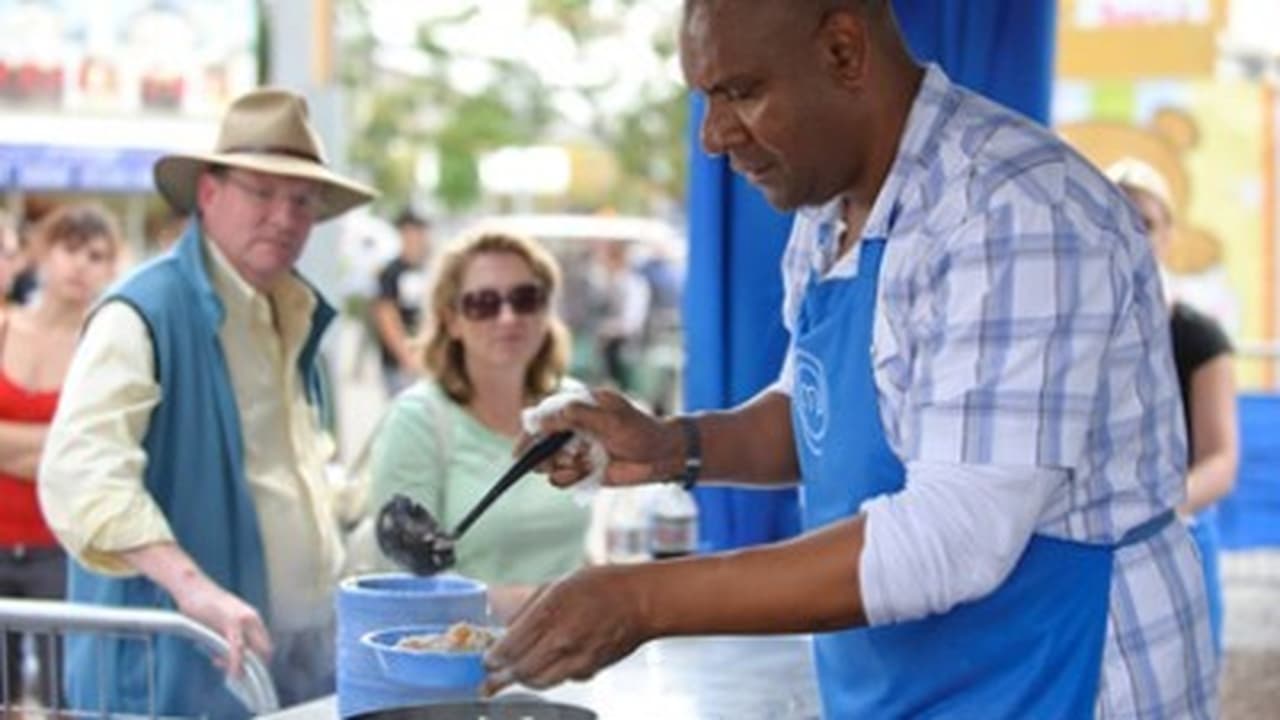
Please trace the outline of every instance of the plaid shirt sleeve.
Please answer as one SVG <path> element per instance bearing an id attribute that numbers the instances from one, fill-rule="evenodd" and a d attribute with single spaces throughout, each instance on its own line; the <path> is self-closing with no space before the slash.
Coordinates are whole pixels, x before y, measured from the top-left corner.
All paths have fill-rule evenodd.
<path id="1" fill-rule="evenodd" d="M 1073 468 L 1083 461 L 1113 324 L 1125 301 L 1123 283 L 1117 277 L 1111 255 L 1120 244 L 1103 237 L 1083 237 L 1058 203 L 1036 202 L 1035 180 L 1014 181 L 997 192 L 986 209 L 963 220 L 952 232 L 945 234 L 926 264 L 917 303 L 927 321 L 913 326 L 915 354 L 914 380 L 904 399 L 904 451 L 908 459 L 941 462 Z"/>

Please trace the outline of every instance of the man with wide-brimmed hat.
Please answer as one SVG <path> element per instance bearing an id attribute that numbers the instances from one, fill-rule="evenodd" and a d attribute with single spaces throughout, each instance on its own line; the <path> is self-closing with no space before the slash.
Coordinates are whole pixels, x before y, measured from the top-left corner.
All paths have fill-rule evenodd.
<path id="1" fill-rule="evenodd" d="M 164 156 L 155 166 L 156 185 L 169 204 L 191 216 L 184 235 L 170 252 L 139 268 L 108 294 L 89 322 L 73 361 L 40 474 L 40 498 L 51 527 L 74 557 L 68 599 L 101 605 L 175 608 L 218 632 L 228 644 L 227 672 L 238 673 L 245 650 L 269 657 L 282 704 L 326 692 L 332 675 L 331 592 L 342 554 L 323 473 L 331 446 L 320 422 L 321 387 L 317 358 L 318 339 L 335 313 L 294 268 L 314 225 L 370 200 L 374 192 L 329 170 L 302 98 L 286 91 L 266 89 L 249 93 L 230 105 L 214 152 Z M 68 642 L 67 693 L 70 706 L 119 712 L 146 712 L 149 708 L 147 649 L 142 643 L 107 638 L 104 651 L 90 638 Z M 241 716 L 248 712 L 223 688 L 223 672 L 185 640 L 162 637 L 155 642 L 155 710 L 163 715 Z"/>

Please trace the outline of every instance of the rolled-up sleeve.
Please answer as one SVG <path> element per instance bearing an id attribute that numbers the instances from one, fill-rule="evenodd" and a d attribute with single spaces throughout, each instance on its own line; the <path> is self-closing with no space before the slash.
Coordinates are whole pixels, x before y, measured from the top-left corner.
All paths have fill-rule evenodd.
<path id="1" fill-rule="evenodd" d="M 867 522 L 859 575 L 866 615 L 871 626 L 908 621 L 949 611 L 957 604 L 982 598 L 1003 583 L 1025 550 L 1044 507 L 1067 480 L 1067 471 L 1052 468 L 979 466 L 954 463 L 911 462 L 907 466 L 907 485 L 901 492 L 874 497 L 861 506 Z"/>
<path id="2" fill-rule="evenodd" d="M 133 569 L 118 556 L 120 552 L 156 542 L 173 541 L 173 533 L 159 508 L 144 487 L 143 476 L 147 460 L 142 441 L 152 412 L 161 398 L 160 388 L 154 377 L 153 344 L 143 320 L 133 308 L 121 302 L 110 302 L 97 311 L 88 325 L 73 358 L 49 433 L 38 477 L 39 498 L 47 523 L 67 551 L 89 569 L 111 575 L 129 575 Z"/>

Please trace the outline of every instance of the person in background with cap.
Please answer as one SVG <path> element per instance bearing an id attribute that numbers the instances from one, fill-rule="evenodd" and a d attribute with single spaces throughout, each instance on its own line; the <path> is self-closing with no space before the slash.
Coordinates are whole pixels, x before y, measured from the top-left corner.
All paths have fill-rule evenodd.
<path id="1" fill-rule="evenodd" d="M 157 188 L 173 208 L 190 216 L 184 235 L 170 251 L 134 271 L 107 295 L 91 317 L 72 362 L 39 475 L 39 497 L 50 527 L 73 558 L 67 596 L 72 602 L 138 608 L 174 608 L 219 633 L 231 651 L 217 662 L 238 675 L 247 649 L 270 659 L 281 703 L 287 705 L 332 690 L 331 592 L 343 557 L 323 471 L 332 446 L 321 425 L 317 343 L 335 312 L 294 269 L 314 226 L 372 199 L 374 191 L 331 172 L 301 96 L 267 88 L 246 94 L 229 106 L 214 152 L 161 157 L 154 169 Z M 160 635 L 151 664 L 145 643 L 121 638 L 70 637 L 67 646 L 66 688 L 70 707 L 98 712 L 100 698 L 108 712 L 241 718 L 248 712 L 224 687 L 223 672 L 185 639 Z M 155 671 L 154 708 L 150 706 L 148 673 Z"/>
<path id="2" fill-rule="evenodd" d="M 1177 512 L 1188 525 L 1198 547 L 1205 576 L 1211 630 L 1216 651 L 1222 653 L 1223 600 L 1218 560 L 1219 543 L 1215 504 L 1233 490 L 1241 452 L 1236 408 L 1237 395 L 1231 342 L 1218 321 L 1169 295 L 1166 280 L 1165 287 L 1170 309 L 1170 326 L 1178 383 L 1183 401 L 1183 417 L 1188 439 L 1188 467 L 1186 475 L 1186 497 Z M 1127 194 L 1137 210 L 1157 257 L 1166 257 L 1173 242 L 1174 223 L 1172 194 L 1164 177 L 1151 165 L 1133 158 L 1125 158 L 1108 167 L 1107 176 Z"/>

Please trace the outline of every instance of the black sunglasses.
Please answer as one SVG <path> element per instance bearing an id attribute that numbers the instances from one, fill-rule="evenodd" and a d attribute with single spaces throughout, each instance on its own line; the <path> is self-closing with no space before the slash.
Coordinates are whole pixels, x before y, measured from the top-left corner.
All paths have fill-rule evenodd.
<path id="1" fill-rule="evenodd" d="M 471 321 L 480 321 L 492 319 L 498 316 L 504 303 L 508 304 L 514 313 L 521 315 L 530 315 L 540 312 L 546 307 L 548 300 L 548 292 L 542 285 L 527 283 L 514 286 L 504 293 L 492 288 L 485 288 L 462 293 L 459 297 L 457 306 L 462 315 Z"/>

